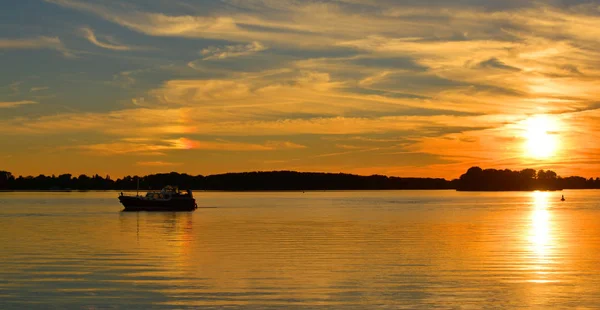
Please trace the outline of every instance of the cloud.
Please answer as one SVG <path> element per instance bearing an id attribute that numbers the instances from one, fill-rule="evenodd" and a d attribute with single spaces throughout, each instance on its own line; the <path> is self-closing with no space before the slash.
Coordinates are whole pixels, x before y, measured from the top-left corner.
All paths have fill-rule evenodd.
<path id="1" fill-rule="evenodd" d="M 20 89 L 19 90 L 21 83 L 22 85 L 23 81 L 17 81 L 10 84 L 9 87 L 12 91 L 14 93 L 19 93 Z"/>
<path id="2" fill-rule="evenodd" d="M 211 141 L 202 141 L 185 139 L 181 139 L 177 141 L 186 148 L 189 149 L 208 150 L 229 151 L 270 151 L 284 149 L 294 149 L 307 148 L 305 146 L 286 141 L 268 141 L 264 144 L 259 144 L 235 142 L 223 140 Z"/>
<path id="3" fill-rule="evenodd" d="M 0 39 L 0 48 L 5 49 L 31 49 L 52 48 L 56 49 L 62 46 L 62 43 L 58 37 L 45 37 L 41 37 L 28 39 Z"/>
<path id="4" fill-rule="evenodd" d="M 510 118 L 506 116 L 491 116 L 485 119 L 473 117 L 490 111 L 498 112 L 509 106 L 522 106 L 522 100 L 507 101 L 508 95 L 504 97 L 458 83 L 448 82 L 422 72 L 415 76 L 403 70 L 374 79 L 369 85 L 370 89 L 386 91 L 379 94 L 347 91 L 358 82 L 334 77 L 327 71 L 336 72 L 323 63 L 301 63 L 298 68 L 235 75 L 228 79 L 202 79 L 170 80 L 143 96 L 143 108 L 134 108 L 102 113 L 72 113 L 34 118 L 18 118 L 11 121 L 20 124 L 19 129 L 21 133 L 38 134 L 62 133 L 74 130 L 81 132 L 96 132 L 119 136 L 133 131 L 136 135 L 176 135 L 199 134 L 241 136 L 312 134 L 357 134 L 423 130 L 428 127 L 461 127 L 465 124 L 475 127 L 492 126 Z M 438 98 L 414 97 L 393 97 L 394 85 L 404 83 L 406 87 L 417 89 L 424 87 L 437 79 L 447 83 L 447 87 L 437 91 L 429 84 L 429 91 Z M 525 112 L 532 104 L 520 108 Z M 444 104 L 445 110 L 440 110 L 440 103 Z M 455 113 L 463 110 L 470 113 Z M 342 63 L 335 60 L 337 67 Z"/>
<path id="5" fill-rule="evenodd" d="M 235 57 L 247 56 L 268 49 L 257 41 L 244 45 L 232 45 L 221 47 L 209 47 L 202 50 L 200 54 L 204 56 L 203 60 L 217 60 Z"/>
<path id="6" fill-rule="evenodd" d="M 301 5 L 297 2 L 285 1 L 283 6 L 277 5 L 276 8 L 267 6 L 263 13 L 252 15 L 243 10 L 244 4 L 238 3 L 234 7 L 240 7 L 239 11 L 231 10 L 209 15 L 182 15 L 147 12 L 133 6 L 118 9 L 107 5 L 94 4 L 71 0 L 45 0 L 48 2 L 78 10 L 93 13 L 109 21 L 138 32 L 153 36 L 162 36 L 192 38 L 202 38 L 243 42 L 255 41 L 260 42 L 267 42 L 280 46 L 294 45 L 309 48 L 331 46 L 335 41 L 335 37 L 340 36 L 335 32 L 357 31 L 362 35 L 389 25 L 370 18 L 363 18 L 359 15 L 344 15 L 342 11 L 337 10 L 335 5 L 317 5 L 311 4 Z M 273 11 L 277 17 L 269 17 L 269 11 Z M 359 23 L 363 27 L 351 27 Z M 387 17 L 388 22 L 392 19 Z"/>
<path id="7" fill-rule="evenodd" d="M 88 154 L 102 156 L 131 154 L 142 155 L 161 156 L 166 155 L 166 151 L 181 150 L 197 150 L 220 151 L 269 151 L 306 148 L 306 146 L 287 141 L 266 141 L 264 144 L 229 141 L 220 139 L 214 140 L 199 140 L 182 138 L 166 139 L 128 138 L 124 138 L 116 142 L 81 145 L 74 147 L 83 151 Z"/>
<path id="8" fill-rule="evenodd" d="M 169 104 L 191 104 L 215 100 L 233 99 L 246 97 L 250 95 L 250 88 L 248 84 L 242 82 L 223 80 L 173 80 L 165 83 L 164 87 L 151 92 L 151 94 L 161 102 Z"/>
<path id="9" fill-rule="evenodd" d="M 235 23 L 231 18 L 223 17 L 180 16 L 171 16 L 160 13 L 150 13 L 135 11 L 119 11 L 99 5 L 70 0 L 45 0 L 48 2 L 67 7 L 96 14 L 107 20 L 136 31 L 150 35 L 164 36 L 200 37 L 204 34 L 210 34 L 214 35 L 226 33 L 234 33 L 237 29 Z"/>
<path id="10" fill-rule="evenodd" d="M 297 136 L 312 138 L 379 135 L 402 147 L 395 153 L 433 154 L 439 163 L 428 167 L 442 171 L 463 170 L 458 162 L 521 165 L 518 132 L 513 126 L 531 115 L 548 114 L 577 118 L 581 125 L 570 129 L 578 134 L 561 134 L 562 138 L 580 145 L 594 144 L 596 127 L 587 124 L 598 120 L 594 111 L 600 91 L 600 45 L 598 41 L 600 17 L 597 5 L 549 1 L 422 1 L 412 0 L 384 1 L 343 0 L 335 1 L 248 1 L 228 0 L 212 3 L 184 1 L 173 6 L 148 4 L 137 1 L 103 1 L 47 0 L 52 3 L 94 15 L 134 32 L 159 38 L 144 38 L 169 44 L 168 48 L 177 51 L 177 58 L 150 60 L 189 65 L 159 74 L 143 71 L 144 59 L 136 58 L 113 79 L 115 84 L 137 86 L 126 104 L 135 108 L 98 113 L 73 113 L 39 117 L 21 116 L 0 125 L 15 128 L 22 134 L 67 134 L 74 131 L 107 135 L 118 141 L 101 147 L 122 150 L 139 149 L 156 154 L 182 150 L 184 144 L 191 149 L 219 151 L 294 149 L 267 142 L 273 140 L 294 141 Z M 339 151 L 370 150 L 379 155 L 381 146 L 354 141 L 328 145 L 330 149 L 321 153 L 348 156 Z M 126 50 L 129 46 L 112 41 L 109 37 L 96 36 L 92 29 L 86 28 L 85 35 L 90 42 L 104 48 Z M 144 142 L 119 140 L 128 135 L 161 138 Z M 575 161 L 598 151 L 582 147 L 585 151 L 573 151 Z M 193 57 L 199 46 L 208 46 L 199 57 Z M 428 172 L 414 164 L 408 166 L 423 174 Z M 405 167 L 394 163 L 387 172 Z M 151 89 L 141 89 L 152 77 Z M 316 152 L 309 142 L 306 151 Z M 114 107 L 116 103 L 108 100 L 106 106 Z M 178 137 L 189 137 L 186 145 Z M 389 136 L 403 137 L 400 142 Z"/>
<path id="11" fill-rule="evenodd" d="M 47 90 L 50 88 L 48 87 L 45 86 L 41 87 L 34 87 L 30 88 L 30 92 L 37 92 Z"/>
<path id="12" fill-rule="evenodd" d="M 493 57 L 489 59 L 478 63 L 476 67 L 481 68 L 491 68 L 504 70 L 515 71 L 520 71 L 520 69 L 515 67 L 510 66 L 505 64 L 498 59 L 494 57 Z"/>
<path id="13" fill-rule="evenodd" d="M 0 102 L 0 108 L 14 108 L 19 106 L 33 104 L 37 104 L 37 102 L 28 100 L 24 100 L 20 101 L 4 102 Z"/>
<path id="14" fill-rule="evenodd" d="M 172 162 L 156 161 L 144 161 L 142 162 L 136 162 L 136 165 L 141 166 L 161 167 L 174 166 L 179 166 L 183 164 L 183 163 Z"/>
<path id="15" fill-rule="evenodd" d="M 75 56 L 64 46 L 62 42 L 58 37 L 54 37 L 40 36 L 41 37 L 22 39 L 0 39 L 0 49 L 52 49 L 61 52 L 64 56 L 69 57 Z"/>
<path id="16" fill-rule="evenodd" d="M 236 79 L 177 80 L 167 81 L 160 87 L 149 92 L 152 100 L 163 106 L 186 106 L 215 111 L 219 110 L 222 117 L 242 117 L 247 118 L 252 116 L 259 117 L 271 117 L 284 116 L 288 113 L 302 113 L 306 111 L 318 115 L 329 115 L 336 114 L 334 110 L 340 111 L 345 108 L 340 106 L 351 106 L 359 101 L 348 98 L 343 98 L 347 103 L 343 104 L 331 97 L 337 94 L 330 91 L 342 86 L 342 82 L 332 81 L 328 73 L 303 70 L 302 71 L 286 70 L 270 75 L 252 77 L 245 74 Z"/>
<path id="17" fill-rule="evenodd" d="M 28 119 L 18 118 L 7 121 L 0 125 L 0 129 L 12 128 L 12 133 L 37 135 L 62 134 L 76 131 L 80 133 L 100 133 L 115 136 L 129 136 L 144 137 L 160 135 L 180 135 L 197 134 L 246 137 L 251 136 L 279 136 L 308 134 L 331 135 L 400 132 L 411 132 L 423 134 L 429 131 L 446 131 L 456 127 L 476 128 L 499 125 L 510 117 L 445 116 L 394 116 L 367 118 L 361 117 L 322 117 L 289 119 L 258 120 L 253 117 L 244 118 L 236 115 L 229 119 L 226 114 L 189 108 L 167 109 L 157 109 L 137 108 L 105 113 L 96 113 L 78 114 L 74 113 Z M 199 144 L 192 142 L 195 148 L 204 148 L 235 147 L 235 144 L 220 142 L 203 141 Z M 177 144 L 173 141 L 168 145 L 141 145 L 149 151 L 159 151 L 163 149 L 170 149 Z M 128 145 L 117 145 L 114 152 L 125 152 L 130 149 Z M 272 144 L 247 146 L 258 149 L 274 149 Z"/>
<path id="18" fill-rule="evenodd" d="M 303 149 L 308 148 L 304 145 L 302 145 L 287 141 L 267 141 L 265 145 L 268 147 L 272 148 L 273 150 L 278 149 Z"/>
<path id="19" fill-rule="evenodd" d="M 159 133 L 166 134 L 179 134 L 191 132 L 195 130 L 194 126 L 190 124 L 189 118 L 186 118 L 186 110 L 182 109 L 159 109 L 138 108 L 115 111 L 91 113 L 78 113 L 76 112 L 36 117 L 19 117 L 0 123 L 0 129 L 6 126 L 15 129 L 23 134 L 37 135 L 35 134 L 66 133 L 75 131 L 89 133 L 93 132 L 120 135 L 124 135 L 126 130 L 130 130 L 139 133 L 139 135 L 151 135 Z"/>
<path id="20" fill-rule="evenodd" d="M 489 43 L 499 45 L 519 42 L 515 37 L 522 33 L 531 33 L 544 38 L 558 38 L 570 40 L 582 40 L 593 45 L 598 33 L 593 28 L 600 18 L 589 13 L 594 7 L 583 5 L 566 7 L 552 6 L 546 1 L 527 4 L 498 5 L 488 1 L 464 1 L 452 3 L 438 1 L 425 5 L 416 1 L 380 1 L 376 2 L 348 1 L 323 2 L 269 1 L 236 2 L 232 5 L 214 6 L 210 12 L 200 6 L 187 12 L 201 12 L 206 15 L 179 15 L 173 10 L 168 14 L 145 11 L 133 5 L 117 5 L 93 3 L 71 0 L 45 0 L 51 3 L 95 14 L 109 21 L 147 35 L 226 40 L 237 42 L 263 42 L 271 46 L 315 48 L 330 49 L 334 46 L 349 47 L 392 53 L 400 51 L 403 42 L 410 49 L 418 45 L 427 48 L 427 42 L 444 44 L 430 44 L 428 53 L 444 55 L 443 51 L 461 45 L 461 41 L 482 44 Z M 379 44 L 364 38 L 381 37 Z M 477 52 L 477 49 L 465 49 L 462 54 Z"/>
<path id="21" fill-rule="evenodd" d="M 100 42 L 97 38 L 93 30 L 87 27 L 80 28 L 81 35 L 87 39 L 91 43 L 99 47 L 107 49 L 121 51 L 130 51 L 139 48 L 120 44 L 116 42 L 106 43 L 108 42 Z M 109 37 L 107 37 L 108 40 L 113 40 Z"/>
<path id="22" fill-rule="evenodd" d="M 335 147 L 338 148 L 344 149 L 351 150 L 361 149 L 362 147 L 354 145 L 342 144 L 335 144 Z"/>

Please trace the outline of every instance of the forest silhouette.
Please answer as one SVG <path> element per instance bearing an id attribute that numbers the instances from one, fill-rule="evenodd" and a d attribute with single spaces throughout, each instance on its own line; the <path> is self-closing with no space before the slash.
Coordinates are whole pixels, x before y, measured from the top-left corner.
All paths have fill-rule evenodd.
<path id="1" fill-rule="evenodd" d="M 551 170 L 543 170 L 525 169 L 520 171 L 488 169 L 473 167 L 457 179 L 451 180 L 440 178 L 409 178 L 378 175 L 364 176 L 340 173 L 326 173 L 283 171 L 228 173 L 204 176 L 173 172 L 140 176 L 128 176 L 114 180 L 109 176 L 102 177 L 96 174 L 92 176 L 83 175 L 75 176 L 68 174 L 45 176 L 45 175 L 18 177 L 7 171 L 0 171 L 0 190 L 135 190 L 139 184 L 140 190 L 159 189 L 167 185 L 174 185 L 183 189 L 232 191 L 327 190 L 412 190 L 453 189 L 461 191 L 520 191 L 600 188 L 600 178 L 588 179 L 579 176 L 561 177 Z"/>
<path id="2" fill-rule="evenodd" d="M 482 169 L 479 167 L 471 167 L 465 174 L 461 175 L 459 179 L 455 181 L 456 189 L 460 191 L 522 191 L 545 190 L 582 189 L 600 188 L 600 178 L 592 179 L 594 178 L 587 179 L 577 176 L 572 176 L 564 178 L 557 175 L 557 173 L 551 170 L 542 170 L 526 169 L 519 171 L 514 171 L 507 169 L 502 170 L 490 169 Z"/>

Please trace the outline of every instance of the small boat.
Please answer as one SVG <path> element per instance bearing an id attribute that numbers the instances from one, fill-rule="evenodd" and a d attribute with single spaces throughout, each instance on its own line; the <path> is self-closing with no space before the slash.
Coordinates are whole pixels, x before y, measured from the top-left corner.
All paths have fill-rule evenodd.
<path id="1" fill-rule="evenodd" d="M 561 201 L 565 201 L 564 195 L 562 195 Z"/>
<path id="2" fill-rule="evenodd" d="M 191 211 L 196 210 L 197 206 L 191 190 L 185 190 L 185 192 L 181 192 L 177 187 L 167 186 L 159 191 L 148 191 L 145 196 L 138 195 L 132 196 L 128 196 L 121 193 L 118 198 L 124 207 L 124 211 Z"/>

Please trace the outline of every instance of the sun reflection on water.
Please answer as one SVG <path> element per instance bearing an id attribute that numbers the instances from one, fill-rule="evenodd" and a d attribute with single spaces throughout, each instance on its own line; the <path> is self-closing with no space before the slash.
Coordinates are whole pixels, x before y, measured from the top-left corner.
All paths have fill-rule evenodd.
<path id="1" fill-rule="evenodd" d="M 551 221 L 552 214 L 550 210 L 549 202 L 550 192 L 539 192 L 537 191 L 533 193 L 533 209 L 531 215 L 531 222 L 529 228 L 529 244 L 532 261 L 531 262 L 536 271 L 536 278 L 530 280 L 533 282 L 547 282 L 552 280 L 548 278 L 549 264 L 553 263 L 553 249 L 555 248 L 553 234 L 552 219 Z"/>
<path id="2" fill-rule="evenodd" d="M 534 192 L 534 202 L 533 211 L 531 216 L 532 224 L 531 222 L 530 239 L 534 253 L 540 258 L 546 257 L 549 253 L 552 247 L 550 220 L 551 215 L 548 209 L 548 200 L 549 192 Z"/>

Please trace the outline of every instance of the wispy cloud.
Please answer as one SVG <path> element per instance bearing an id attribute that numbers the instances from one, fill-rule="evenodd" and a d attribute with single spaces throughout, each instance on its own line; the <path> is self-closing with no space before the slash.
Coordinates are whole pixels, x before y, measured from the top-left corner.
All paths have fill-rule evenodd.
<path id="1" fill-rule="evenodd" d="M 21 84 L 24 83 L 21 81 L 17 81 L 10 84 L 9 87 L 13 92 L 14 93 L 19 93 L 20 89 L 19 89 Z"/>
<path id="2" fill-rule="evenodd" d="M 201 37 L 203 33 L 215 35 L 234 32 L 238 29 L 234 22 L 231 18 L 221 17 L 179 16 L 171 16 L 160 13 L 151 13 L 135 11 L 121 12 L 102 5 L 69 0 L 45 0 L 48 2 L 63 6 L 96 14 L 110 21 L 139 32 L 150 35 L 167 36 Z"/>
<path id="3" fill-rule="evenodd" d="M 57 37 L 39 36 L 41 37 L 22 39 L 0 39 L 0 49 L 51 49 L 56 50 L 60 52 L 65 56 L 70 57 L 74 56 L 63 44 L 61 40 Z"/>
<path id="4" fill-rule="evenodd" d="M 266 141 L 265 145 L 273 150 L 282 149 L 303 149 L 307 148 L 307 146 L 287 141 Z"/>
<path id="5" fill-rule="evenodd" d="M 289 15 L 290 19 L 294 18 L 293 14 L 301 14 L 297 19 L 303 23 L 292 23 L 276 20 L 269 20 L 262 17 L 249 15 L 241 12 L 218 15 L 172 15 L 143 11 L 134 7 L 124 11 L 115 9 L 109 5 L 94 4 L 71 0 L 45 0 L 48 2 L 78 10 L 93 13 L 109 21 L 138 32 L 154 36 L 159 36 L 193 38 L 206 38 L 242 42 L 256 41 L 261 42 L 271 42 L 278 45 L 287 44 L 307 46 L 323 46 L 333 43 L 332 36 L 324 33 L 328 30 L 336 29 L 332 24 L 320 30 L 315 18 L 318 13 L 319 5 L 302 7 L 288 2 L 293 11 L 280 10 L 280 12 Z M 311 35 L 310 32 L 320 33 L 320 36 Z M 349 19 L 347 25 L 352 23 Z M 367 22 L 362 26 L 368 26 Z"/>
<path id="6" fill-rule="evenodd" d="M 211 141 L 202 141 L 186 139 L 181 139 L 175 140 L 175 145 L 188 149 L 207 150 L 236 151 L 271 151 L 281 149 L 293 149 L 306 148 L 305 146 L 286 141 L 268 141 L 263 144 L 236 142 L 223 140 Z"/>
<path id="7" fill-rule="evenodd" d="M 40 87 L 34 87 L 30 88 L 30 92 L 37 92 L 47 90 L 50 88 L 46 86 L 42 86 Z"/>
<path id="8" fill-rule="evenodd" d="M 123 51 L 129 51 L 140 48 L 136 47 L 120 44 L 110 37 L 106 37 L 106 39 L 114 42 L 103 42 L 99 41 L 96 35 L 92 29 L 87 27 L 82 27 L 80 30 L 81 35 L 87 39 L 91 43 L 99 47 L 112 50 Z"/>
<path id="9" fill-rule="evenodd" d="M 45 37 L 44 36 L 40 37 L 27 39 L 0 39 L 0 48 L 5 49 L 31 49 L 52 48 L 57 49 L 62 47 L 62 41 L 57 37 Z"/>
<path id="10" fill-rule="evenodd" d="M 250 86 L 248 83 L 226 80 L 173 80 L 165 82 L 164 87 L 152 91 L 151 94 L 160 101 L 165 103 L 187 105 L 214 100 L 238 99 L 246 97 L 250 95 Z"/>
<path id="11" fill-rule="evenodd" d="M 517 119 L 522 116 L 449 116 L 445 115 L 425 116 L 340 117 L 284 118 L 279 117 L 272 119 L 257 119 L 252 115 L 222 113 L 222 109 L 187 108 L 163 109 L 135 108 L 105 113 L 74 113 L 34 118 L 18 118 L 0 124 L 0 129 L 7 127 L 19 129 L 13 133 L 28 134 L 58 134 L 71 132 L 75 130 L 81 133 L 100 133 L 115 136 L 127 136 L 146 137 L 151 136 L 204 134 L 208 135 L 245 137 L 252 136 L 281 136 L 307 134 L 330 135 L 340 135 L 412 131 L 421 134 L 432 132 L 443 132 L 458 128 L 477 128 L 497 126 L 513 119 Z M 236 147 L 232 143 L 204 141 L 196 143 L 192 140 L 193 148 L 203 148 Z M 264 149 L 274 149 L 273 145 L 253 145 L 249 148 Z M 114 148 L 123 151 L 130 149 L 127 144 L 120 148 Z M 179 143 L 170 145 L 184 145 Z"/>
<path id="12" fill-rule="evenodd" d="M 137 162 L 136 165 L 141 166 L 160 167 L 179 166 L 183 164 L 183 163 L 174 162 L 156 161 L 145 161 L 141 162 Z"/>
<path id="13" fill-rule="evenodd" d="M 360 146 L 344 144 L 335 144 L 336 149 L 337 148 L 351 150 L 361 149 L 361 147 Z"/>
<path id="14" fill-rule="evenodd" d="M 181 137 L 183 138 L 155 140 L 157 139 L 124 138 L 119 141 L 110 143 L 103 143 L 77 146 L 76 148 L 90 154 L 103 156 L 110 155 L 134 154 L 159 156 L 166 155 L 165 152 L 172 150 L 197 150 L 220 151 L 269 151 L 291 149 L 299 149 L 306 148 L 306 146 L 287 141 L 268 141 L 262 144 L 230 141 L 220 139 L 216 140 L 196 140 Z"/>
<path id="15" fill-rule="evenodd" d="M 256 41 L 245 45 L 232 45 L 221 47 L 209 47 L 202 50 L 200 54 L 204 56 L 203 60 L 216 60 L 250 55 L 268 49 L 260 43 Z"/>
<path id="16" fill-rule="evenodd" d="M 105 112 L 88 112 L 6 119 L 0 127 L 14 127 L 10 134 L 37 135 L 91 133 L 114 138 L 115 142 L 90 144 L 80 149 L 98 153 L 164 155 L 183 150 L 230 151 L 257 151 L 252 155 L 288 153 L 279 150 L 300 150 L 319 163 L 296 161 L 300 168 L 326 166 L 366 172 L 372 159 L 388 158 L 372 171 L 396 172 L 407 169 L 427 175 L 426 167 L 446 173 L 459 171 L 471 163 L 524 165 L 521 132 L 515 126 L 531 115 L 548 113 L 565 118 L 565 124 L 578 124 L 559 136 L 566 141 L 563 149 L 581 144 L 580 150 L 571 150 L 572 159 L 561 158 L 561 163 L 580 163 L 599 151 L 585 145 L 593 145 L 600 129 L 590 124 L 598 121 L 597 99 L 600 95 L 600 45 L 598 41 L 600 17 L 597 5 L 551 1 L 373 1 L 351 0 L 327 1 L 249 1 L 225 0 L 205 5 L 201 0 L 156 5 L 136 0 L 116 1 L 45 0 L 63 7 L 92 14 L 118 26 L 109 28 L 119 39 L 143 37 L 144 42 L 169 45 L 147 59 L 128 53 L 110 53 L 110 57 L 127 60 L 126 65 L 101 76 L 114 75 L 114 80 L 104 84 L 121 85 L 120 95 L 107 96 Z M 130 39 L 121 43 L 100 34 L 108 32 L 99 26 L 82 28 L 81 35 L 94 45 L 117 51 L 131 51 Z M 43 37 L 0 42 L 0 48 L 45 48 L 58 50 L 63 43 L 57 38 Z M 174 64 L 173 71 L 148 71 L 148 63 L 155 64 Z M 333 162 L 342 156 L 353 156 L 356 167 Z M 272 156 L 261 161 L 289 163 L 289 159 Z M 401 156 L 411 163 L 399 166 L 392 156 Z M 131 135 L 138 138 L 157 137 L 144 141 L 124 140 Z M 325 149 L 316 152 L 311 142 Z M 387 143 L 395 149 L 383 151 Z M 336 154 L 316 158 L 315 154 Z"/>
<path id="17" fill-rule="evenodd" d="M 13 108 L 18 107 L 24 105 L 37 104 L 37 102 L 28 100 L 24 100 L 20 101 L 4 102 L 0 102 L 0 108 Z"/>

